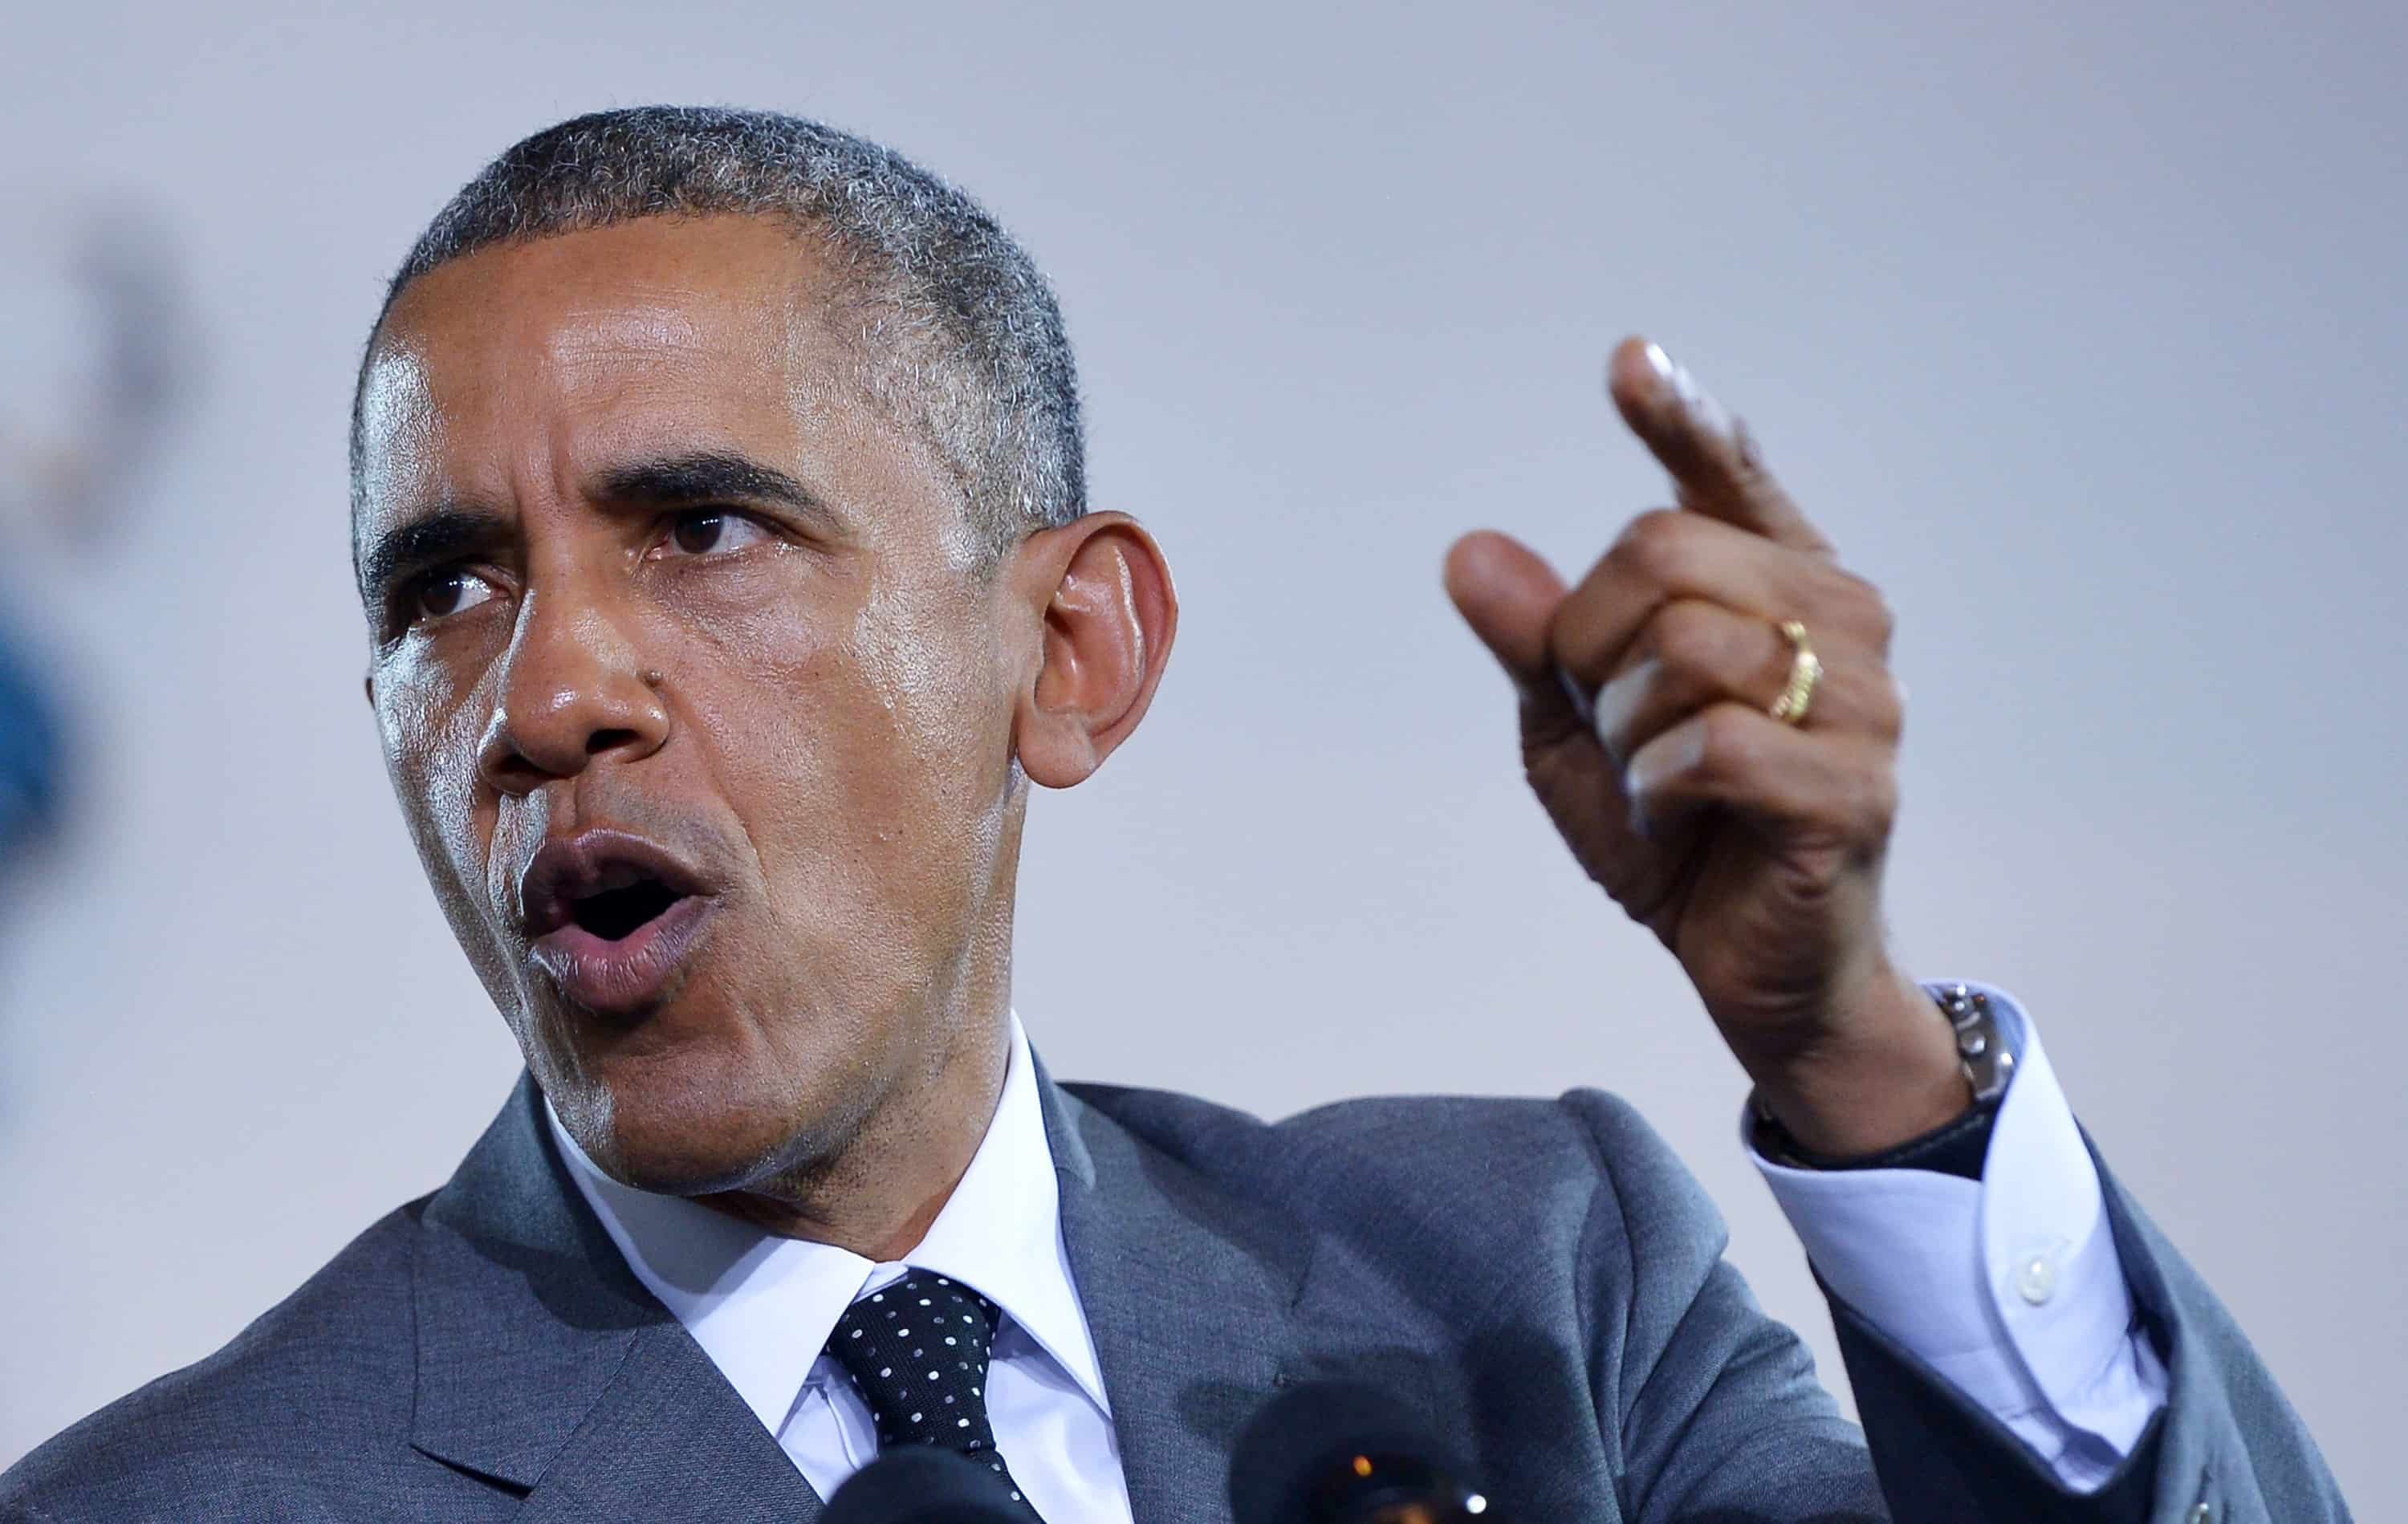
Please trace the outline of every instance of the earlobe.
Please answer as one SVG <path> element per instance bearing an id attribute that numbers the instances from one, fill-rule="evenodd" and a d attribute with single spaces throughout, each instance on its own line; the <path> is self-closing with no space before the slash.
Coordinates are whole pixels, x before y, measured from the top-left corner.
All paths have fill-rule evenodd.
<path id="1" fill-rule="evenodd" d="M 1153 536 L 1126 514 L 1098 513 L 1030 537 L 1018 551 L 1012 577 L 1014 591 L 1036 617 L 1037 660 L 1020 696 L 1014 739 L 1021 765 L 1033 781 L 1050 788 L 1070 788 L 1092 775 L 1142 719 L 1158 683 L 1176 632 L 1177 600 L 1167 562 Z"/>

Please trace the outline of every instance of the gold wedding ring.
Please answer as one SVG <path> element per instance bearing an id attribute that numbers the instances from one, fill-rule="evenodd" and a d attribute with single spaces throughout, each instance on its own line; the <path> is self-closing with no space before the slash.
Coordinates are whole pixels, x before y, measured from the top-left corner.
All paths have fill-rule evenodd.
<path id="1" fill-rule="evenodd" d="M 1768 711 L 1773 719 L 1795 726 L 1803 722 L 1822 672 L 1822 664 L 1811 646 L 1806 628 L 1801 621 L 1792 620 L 1780 622 L 1778 629 L 1794 648 L 1794 658 L 1785 688 Z"/>

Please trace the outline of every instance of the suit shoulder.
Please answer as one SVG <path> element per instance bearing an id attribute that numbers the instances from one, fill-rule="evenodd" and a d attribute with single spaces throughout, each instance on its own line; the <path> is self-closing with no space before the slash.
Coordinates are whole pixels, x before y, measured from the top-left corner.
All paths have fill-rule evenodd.
<path id="1" fill-rule="evenodd" d="M 1276 1123 L 1178 1093 L 1082 1086 L 1072 1092 L 1112 1123 L 1208 1186 L 1255 1235 L 1309 1246 L 1312 1278 L 1330 1294 L 1426 1321 L 1432 1337 L 1459 1338 L 1467 1329 L 1513 1324 L 1572 1331 L 1601 1369 L 1618 1368 L 1618 1342 L 1642 1303 L 1685 1308 L 1718 1261 L 1727 1238 L 1722 1220 L 1694 1177 L 1628 1104 L 1598 1090 L 1577 1090 L 1551 1099 L 1449 1096 L 1378 1097 L 1323 1104 Z"/>
<path id="2" fill-rule="evenodd" d="M 1694 1182 L 1665 1143 L 1627 1102 L 1602 1090 L 1580 1088 L 1552 1098 L 1424 1095 L 1369 1097 L 1326 1104 L 1277 1121 L 1175 1091 L 1077 1084 L 1065 1088 L 1149 1145 L 1233 1189 L 1326 1196 L 1338 1189 L 1388 1204 L 1429 1202 L 1458 1222 L 1541 1212 L 1559 1219 L 1567 1204 L 1596 1196 L 1684 1197 L 1695 1195 Z"/>
<path id="3" fill-rule="evenodd" d="M 333 1458 L 406 1444 L 414 1360 L 413 1254 L 424 1197 L 380 1218 L 291 1294 L 215 1352 L 108 1404 L 46 1442 L 0 1476 L 0 1517 L 165 1517 L 219 1514 L 258 1484 L 294 1497 Z"/>

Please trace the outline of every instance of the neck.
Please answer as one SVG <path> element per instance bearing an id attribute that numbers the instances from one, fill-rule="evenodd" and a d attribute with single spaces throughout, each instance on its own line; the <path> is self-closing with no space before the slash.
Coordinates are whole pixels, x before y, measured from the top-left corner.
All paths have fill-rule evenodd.
<path id="1" fill-rule="evenodd" d="M 785 1169 L 739 1189 L 693 1199 L 769 1233 L 834 1245 L 882 1263 L 900 1261 L 917 1247 L 962 1179 L 994 1123 L 1010 1057 L 1010 1001 L 1015 872 L 1026 787 L 1014 768 L 987 889 L 983 933 L 966 940 L 941 1008 L 953 1013 L 924 1044 L 925 1058 L 906 1061 L 859 1122 Z"/>
<path id="2" fill-rule="evenodd" d="M 694 1198 L 699 1203 L 773 1234 L 826 1243 L 880 1262 L 900 1261 L 918 1246 L 957 1187 L 991 1127 L 1000 1098 L 1009 1059 L 1009 1025 L 998 1020 L 989 1039 L 970 1044 L 946 1062 L 932 1086 L 889 1100 L 832 1156 L 812 1160 L 743 1189 Z"/>

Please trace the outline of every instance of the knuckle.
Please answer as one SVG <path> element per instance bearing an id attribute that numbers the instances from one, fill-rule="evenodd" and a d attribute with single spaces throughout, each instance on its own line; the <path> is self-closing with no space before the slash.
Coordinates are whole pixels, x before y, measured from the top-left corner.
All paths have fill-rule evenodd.
<path id="1" fill-rule="evenodd" d="M 1903 686 L 1893 672 L 1884 669 L 1870 682 L 1867 708 L 1870 729 L 1881 738 L 1894 743 L 1903 735 L 1905 693 Z"/>
<path id="2" fill-rule="evenodd" d="M 1675 578 L 1685 558 L 1689 529 L 1680 509 L 1658 508 L 1638 515 L 1622 532 L 1609 556 L 1627 569 L 1649 580 L 1667 584 Z"/>
<path id="3" fill-rule="evenodd" d="M 1696 601 L 1674 601 L 1662 606 L 1649 622 L 1647 646 L 1661 666 L 1670 671 L 1690 676 L 1711 673 L 1720 662 L 1723 628 L 1713 610 Z"/>
<path id="4" fill-rule="evenodd" d="M 1850 626 L 1861 632 L 1865 639 L 1876 648 L 1887 652 L 1896 628 L 1895 610 L 1886 596 L 1877 585 L 1858 575 L 1843 571 L 1845 603 Z"/>
<path id="5" fill-rule="evenodd" d="M 1725 703 L 1704 711 L 1698 719 L 1700 730 L 1696 770 L 1703 777 L 1728 780 L 1746 772 L 1753 749 L 1751 729 L 1754 714 L 1736 704 Z"/>
<path id="6" fill-rule="evenodd" d="M 1585 601 L 1577 594 L 1564 598 L 1549 617 L 1546 632 L 1546 648 L 1568 674 L 1593 684 L 1603 676 L 1593 670 L 1597 658 L 1594 630 L 1597 621 L 1591 617 Z"/>
<path id="7" fill-rule="evenodd" d="M 1899 805 L 1899 789 L 1895 767 L 1885 761 L 1859 770 L 1853 811 L 1867 840 L 1885 837 L 1896 818 Z"/>

